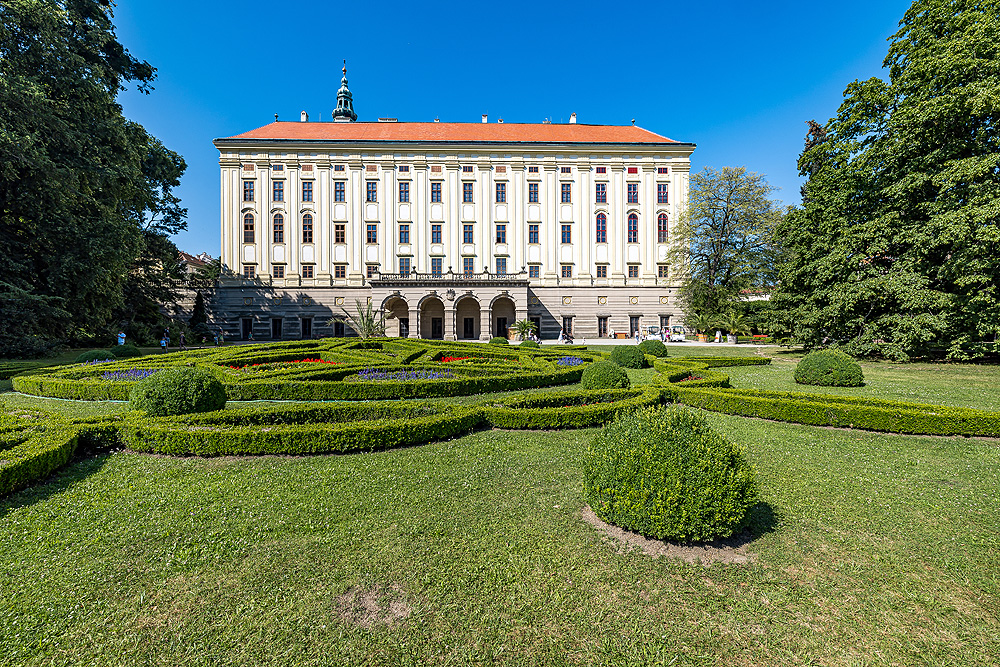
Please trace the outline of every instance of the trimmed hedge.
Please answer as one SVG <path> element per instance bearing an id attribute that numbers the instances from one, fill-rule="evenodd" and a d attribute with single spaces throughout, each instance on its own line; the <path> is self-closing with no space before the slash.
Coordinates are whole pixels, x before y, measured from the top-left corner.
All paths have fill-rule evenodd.
<path id="1" fill-rule="evenodd" d="M 668 350 L 662 341 L 655 339 L 649 339 L 641 342 L 637 347 L 645 354 L 652 355 L 659 358 L 663 358 L 668 356 Z"/>
<path id="2" fill-rule="evenodd" d="M 581 373 L 581 385 L 587 389 L 626 389 L 630 387 L 630 381 L 627 374 L 622 367 L 610 361 L 599 361 L 588 365 Z"/>
<path id="3" fill-rule="evenodd" d="M 841 350 L 833 349 L 826 349 L 812 351 L 799 361 L 794 372 L 795 383 L 808 385 L 854 387 L 863 386 L 864 382 L 862 370 L 859 363 Z"/>
<path id="4" fill-rule="evenodd" d="M 605 427 L 588 448 L 584 466 L 584 490 L 593 511 L 609 523 L 655 538 L 687 542 L 704 541 L 730 536 L 740 527 L 757 498 L 754 473 L 741 450 L 711 429 L 702 415 L 680 407 L 637 411 L 620 417 Z"/>
<path id="5" fill-rule="evenodd" d="M 70 461 L 78 446 L 78 432 L 73 427 L 55 422 L 47 417 L 46 423 L 17 426 L 7 426 L 4 433 L 0 436 L 0 497 L 27 487 L 36 482 L 45 479 L 56 470 Z"/>
<path id="6" fill-rule="evenodd" d="M 644 352 L 637 346 L 618 346 L 613 349 L 608 358 L 613 363 L 625 368 L 641 369 L 647 367 L 647 363 Z"/>
<path id="7" fill-rule="evenodd" d="M 137 346 L 130 344 L 125 344 L 108 349 L 117 359 L 122 359 L 142 357 L 144 355 Z"/>
<path id="8" fill-rule="evenodd" d="M 79 354 L 74 361 L 77 363 L 86 363 L 96 361 L 115 360 L 115 355 L 108 350 L 92 350 Z"/>
<path id="9" fill-rule="evenodd" d="M 489 344 L 496 345 L 508 345 L 509 343 L 508 339 L 501 337 L 493 337 L 489 342 Z"/>
<path id="10" fill-rule="evenodd" d="M 549 392 L 533 396 L 518 396 L 491 403 L 483 408 L 485 418 L 492 427 L 504 429 L 549 429 L 582 428 L 604 424 L 622 412 L 660 404 L 662 400 L 661 390 L 647 387 L 642 389 L 617 389 L 598 391 Z"/>
<path id="11" fill-rule="evenodd" d="M 212 372 L 198 367 L 181 368 L 160 370 L 151 376 L 133 385 L 130 390 L 129 404 L 132 409 L 144 412 L 150 416 L 163 416 L 215 411 L 223 409 L 227 400 L 225 388 Z"/>
<path id="12" fill-rule="evenodd" d="M 540 345 L 537 341 L 531 340 L 527 340 L 520 342 L 519 347 L 526 348 L 534 348 L 536 349 L 540 347 Z"/>

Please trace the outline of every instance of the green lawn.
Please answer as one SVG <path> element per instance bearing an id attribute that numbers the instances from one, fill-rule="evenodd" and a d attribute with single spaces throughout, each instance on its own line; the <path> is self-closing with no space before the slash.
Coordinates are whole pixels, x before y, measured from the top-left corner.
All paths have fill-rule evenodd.
<path id="1" fill-rule="evenodd" d="M 1000 589 L 999 449 L 995 442 L 843 432 L 709 415 L 719 429 L 745 446 L 759 474 L 765 505 L 756 513 L 757 534 L 748 547 L 753 564 L 704 567 L 625 551 L 579 518 L 583 504 L 579 462 L 592 432 L 479 432 L 456 440 L 373 454 L 302 458 L 180 459 L 121 453 L 76 462 L 45 484 L 0 501 L 1 655 L 9 665 L 137 664 L 142 665 L 510 664 L 868 664 L 995 665 Z M 359 625 L 363 615 L 341 597 L 358 590 L 374 591 L 382 606 L 410 616 L 396 624 Z"/>

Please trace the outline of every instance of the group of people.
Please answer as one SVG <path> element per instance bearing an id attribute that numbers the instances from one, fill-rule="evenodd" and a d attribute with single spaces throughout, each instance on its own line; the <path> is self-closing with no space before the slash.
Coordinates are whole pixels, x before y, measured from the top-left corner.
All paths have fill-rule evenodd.
<path id="1" fill-rule="evenodd" d="M 165 328 L 162 336 L 159 342 L 159 346 L 162 352 L 167 352 L 171 342 L 169 328 Z M 212 334 L 214 345 L 219 346 L 225 342 L 223 329 L 219 328 Z M 185 334 L 182 330 L 178 336 L 178 349 L 181 351 L 187 350 L 187 343 Z M 127 336 L 122 330 L 117 335 L 117 345 L 121 346 L 125 344 Z M 203 345 L 207 343 L 207 339 L 203 336 L 201 342 Z"/>

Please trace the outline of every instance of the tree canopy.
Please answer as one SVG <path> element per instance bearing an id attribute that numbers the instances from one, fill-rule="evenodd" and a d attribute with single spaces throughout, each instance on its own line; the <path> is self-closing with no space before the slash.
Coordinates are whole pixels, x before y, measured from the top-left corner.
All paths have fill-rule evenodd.
<path id="1" fill-rule="evenodd" d="M 126 308 L 126 297 L 146 289 L 147 278 L 176 264 L 176 250 L 166 236 L 185 228 L 185 212 L 173 192 L 185 167 L 183 159 L 124 117 L 115 97 L 129 83 L 148 93 L 156 72 L 152 66 L 131 56 L 115 37 L 110 0 L 6 0 L 0 4 L 0 253 L 6 260 L 0 264 L 0 332 L 0 357 L 41 351 L 46 344 L 102 334 Z M 13 316 L 18 316 L 16 328 L 8 324 Z"/>
<path id="2" fill-rule="evenodd" d="M 1000 311 L 1000 134 L 1000 2 L 996 0 L 917 0 L 903 16 L 883 64 L 889 78 L 851 82 L 836 116 L 823 127 L 813 123 L 798 168 L 807 177 L 802 208 L 787 217 L 778 229 L 786 253 L 775 303 L 793 313 L 797 334 L 810 348 L 838 341 L 855 355 L 880 355 L 896 359 L 935 354 L 961 359 L 996 352 Z"/>

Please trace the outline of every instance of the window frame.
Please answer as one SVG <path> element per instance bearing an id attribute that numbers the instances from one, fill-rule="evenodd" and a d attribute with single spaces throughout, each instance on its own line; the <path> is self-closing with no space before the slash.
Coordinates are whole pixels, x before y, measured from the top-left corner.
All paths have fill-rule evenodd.
<path id="1" fill-rule="evenodd" d="M 539 183 L 528 183 L 528 203 L 539 203 Z"/>
<path id="2" fill-rule="evenodd" d="M 272 201 L 277 202 L 284 202 L 284 179 L 272 180 Z"/>
<path id="3" fill-rule="evenodd" d="M 529 279 L 536 279 L 540 278 L 540 264 L 530 264 L 528 267 L 528 275 Z"/>
<path id="4" fill-rule="evenodd" d="M 507 203 L 506 190 L 506 182 L 498 182 L 495 184 L 496 188 L 496 203 Z"/>
<path id="5" fill-rule="evenodd" d="M 346 272 L 347 264 L 334 264 L 334 279 L 346 279 Z"/>
<path id="6" fill-rule="evenodd" d="M 495 257 L 496 267 L 496 275 L 507 275 L 507 257 Z"/>
<path id="7" fill-rule="evenodd" d="M 495 228 L 495 243 L 500 244 L 506 244 L 506 223 L 496 223 Z"/>
<path id="8" fill-rule="evenodd" d="M 346 223 L 334 223 L 334 244 L 346 244 Z"/>
<path id="9" fill-rule="evenodd" d="M 462 198 L 462 204 L 474 203 L 474 197 L 475 183 L 471 181 L 462 183 L 462 189 L 463 193 Z"/>
<path id="10" fill-rule="evenodd" d="M 314 243 L 314 221 L 313 217 L 309 212 L 302 215 L 302 244 L 308 243 L 310 244 Z"/>
<path id="11" fill-rule="evenodd" d="M 283 265 L 272 265 L 272 273 L 274 278 L 279 279 L 284 279 L 285 275 L 284 276 L 285 266 Z"/>
<path id="12" fill-rule="evenodd" d="M 539 224 L 528 224 L 528 244 L 540 244 L 540 234 L 539 230 L 540 226 Z"/>
<path id="13" fill-rule="evenodd" d="M 279 212 L 273 215 L 272 222 L 272 233 L 273 243 L 284 243 L 284 215 Z"/>
<path id="14" fill-rule="evenodd" d="M 336 180 L 334 183 L 334 202 L 339 203 L 346 202 L 346 181 L 340 180 Z"/>
<path id="15" fill-rule="evenodd" d="M 400 181 L 398 184 L 398 199 L 399 203 L 410 203 L 410 192 L 409 188 L 410 184 L 408 181 Z"/>
<path id="16" fill-rule="evenodd" d="M 571 278 L 573 277 L 572 273 L 572 269 L 573 265 L 571 264 L 560 264 L 560 274 L 561 278 Z"/>
<path id="17" fill-rule="evenodd" d="M 607 214 L 600 212 L 596 215 L 595 222 L 595 243 L 607 243 Z"/>
<path id="18" fill-rule="evenodd" d="M 439 277 L 443 276 L 443 259 L 439 257 L 431 258 L 431 277 Z"/>
<path id="19" fill-rule="evenodd" d="M 475 273 L 475 257 L 463 257 L 463 277 L 472 277 Z"/>
<path id="20" fill-rule="evenodd" d="M 303 180 L 302 183 L 302 196 L 301 201 L 306 202 L 314 202 L 314 194 L 313 181 L 309 180 Z"/>
<path id="21" fill-rule="evenodd" d="M 638 216 L 635 212 L 628 214 L 627 221 L 627 243 L 639 243 L 638 232 Z"/>
<path id="22" fill-rule="evenodd" d="M 366 223 L 366 244 L 371 245 L 376 245 L 378 242 L 378 223 Z"/>
<path id="23" fill-rule="evenodd" d="M 667 213 L 659 213 L 657 220 L 657 243 L 669 243 L 669 223 Z"/>
<path id="24" fill-rule="evenodd" d="M 432 181 L 430 191 L 430 203 L 442 203 L 442 182 L 438 181 Z"/>
<path id="25" fill-rule="evenodd" d="M 474 223 L 463 223 L 462 228 L 463 240 L 463 244 L 475 244 L 474 235 Z"/>
<path id="26" fill-rule="evenodd" d="M 307 279 L 314 279 L 315 275 L 315 269 L 314 265 L 310 264 L 303 264 L 302 267 L 302 278 Z"/>
<path id="27" fill-rule="evenodd" d="M 243 197 L 242 201 L 247 202 L 255 202 L 255 181 L 244 179 L 243 182 Z"/>
<path id="28" fill-rule="evenodd" d="M 400 223 L 398 226 L 398 232 L 399 244 L 410 244 L 410 223 Z"/>
<path id="29" fill-rule="evenodd" d="M 669 184 L 665 183 L 657 183 L 657 204 L 669 204 Z"/>
<path id="30" fill-rule="evenodd" d="M 607 279 L 607 274 L 608 264 L 597 264 L 596 267 L 596 278 Z"/>
<path id="31" fill-rule="evenodd" d="M 572 203 L 572 183 L 560 183 L 560 202 L 564 204 Z"/>
<path id="32" fill-rule="evenodd" d="M 639 204 L 639 196 L 638 183 L 627 183 L 627 199 L 626 203 L 631 204 Z"/>
<path id="33" fill-rule="evenodd" d="M 248 244 L 255 243 L 255 216 L 249 212 L 243 216 L 243 243 Z"/>
<path id="34" fill-rule="evenodd" d="M 366 180 L 366 203 L 377 203 L 377 190 L 378 180 Z"/>
<path id="35" fill-rule="evenodd" d="M 561 234 L 560 238 L 562 244 L 572 244 L 572 224 L 563 223 L 560 230 Z"/>
<path id="36" fill-rule="evenodd" d="M 607 183 L 595 183 L 595 203 L 607 203 Z"/>
<path id="37" fill-rule="evenodd" d="M 442 243 L 442 224 L 437 223 L 431 225 L 431 243 L 439 244 Z"/>

